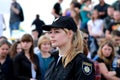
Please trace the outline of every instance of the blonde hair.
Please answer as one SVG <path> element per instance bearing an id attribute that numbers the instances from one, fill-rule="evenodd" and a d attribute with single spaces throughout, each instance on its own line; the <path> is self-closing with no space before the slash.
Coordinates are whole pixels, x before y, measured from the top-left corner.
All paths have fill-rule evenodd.
<path id="1" fill-rule="evenodd" d="M 51 46 L 50 38 L 44 35 L 43 35 L 39 38 L 38 43 L 38 47 L 41 51 L 41 44 L 48 42 L 49 42 Z"/>
<path id="2" fill-rule="evenodd" d="M 72 43 L 71 41 L 72 46 L 70 48 L 65 54 L 65 55 L 64 57 L 63 55 L 62 62 L 65 68 L 67 65 L 67 64 L 71 62 L 77 54 L 82 53 L 83 53 L 83 38 L 79 29 L 75 32 L 74 33 L 72 39 Z M 68 33 L 68 30 L 64 29 L 66 33 L 67 31 Z"/>
<path id="3" fill-rule="evenodd" d="M 101 44 L 98 50 L 98 54 L 101 59 L 104 59 L 102 60 L 106 63 L 104 64 L 110 64 L 108 65 L 112 64 L 113 58 L 114 60 L 115 53 L 114 44 L 113 46 L 113 41 L 111 40 L 105 39 Z M 112 51 L 110 57 L 109 55 L 109 59 L 104 56 L 102 50 L 102 48 L 106 45 L 107 45 L 112 48 Z"/>

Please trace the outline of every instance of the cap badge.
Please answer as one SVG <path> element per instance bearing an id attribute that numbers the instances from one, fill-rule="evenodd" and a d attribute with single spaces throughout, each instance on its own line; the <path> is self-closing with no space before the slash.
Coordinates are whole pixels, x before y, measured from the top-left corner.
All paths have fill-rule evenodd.
<path id="1" fill-rule="evenodd" d="M 57 21 L 59 18 L 59 17 L 55 19 L 54 20 L 53 22 Z"/>

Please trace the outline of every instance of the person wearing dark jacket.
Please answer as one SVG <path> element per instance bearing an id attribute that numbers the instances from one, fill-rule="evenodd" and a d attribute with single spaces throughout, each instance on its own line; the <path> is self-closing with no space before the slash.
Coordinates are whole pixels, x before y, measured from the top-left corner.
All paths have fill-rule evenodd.
<path id="1" fill-rule="evenodd" d="M 94 66 L 92 62 L 87 58 L 86 57 L 83 53 L 83 39 L 80 31 L 77 27 L 74 21 L 71 17 L 66 16 L 62 16 L 54 20 L 52 24 L 50 25 L 45 25 L 41 28 L 44 28 L 42 29 L 48 31 L 48 36 L 49 36 L 53 47 L 57 47 L 58 48 L 58 52 L 53 53 L 55 59 L 51 63 L 45 75 L 45 80 L 93 80 L 95 79 L 95 75 Z"/>
<path id="2" fill-rule="evenodd" d="M 10 46 L 8 41 L 4 40 L 3 40 L 1 41 L 0 42 L 0 80 L 14 80 L 13 71 L 13 61 L 12 60 L 8 54 Z"/>
<path id="3" fill-rule="evenodd" d="M 22 6 L 16 1 L 18 0 L 11 0 L 14 2 L 11 3 L 10 12 L 9 27 L 10 25 L 10 36 L 14 35 L 12 33 L 13 30 L 19 30 L 20 26 L 20 23 L 24 20 L 24 12 Z M 22 21 L 21 20 L 22 18 Z"/>
<path id="4" fill-rule="evenodd" d="M 38 37 L 40 37 L 43 32 L 42 29 L 42 25 L 45 25 L 45 23 L 42 19 L 41 21 L 39 14 L 37 14 L 35 20 L 33 21 L 31 26 L 34 25 L 35 25 L 35 30 L 37 30 L 39 32 Z"/>
<path id="5" fill-rule="evenodd" d="M 39 61 L 37 55 L 36 56 L 33 52 L 33 40 L 31 35 L 29 34 L 24 34 L 21 39 L 21 43 L 22 49 L 23 49 L 21 53 L 16 55 L 14 59 L 13 58 L 14 72 L 15 80 L 40 80 L 41 76 L 40 70 L 39 67 Z"/>
<path id="6" fill-rule="evenodd" d="M 63 0 L 57 0 L 59 1 L 55 3 L 53 7 L 52 12 L 51 12 L 54 17 L 56 18 L 60 16 L 62 16 L 62 11 L 61 2 L 62 4 Z"/>

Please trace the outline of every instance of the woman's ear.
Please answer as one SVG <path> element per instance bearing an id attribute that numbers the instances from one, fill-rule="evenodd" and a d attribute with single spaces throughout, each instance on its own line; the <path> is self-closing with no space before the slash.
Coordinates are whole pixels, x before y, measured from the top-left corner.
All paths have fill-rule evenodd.
<path id="1" fill-rule="evenodd" d="M 69 30 L 68 33 L 68 38 L 71 38 L 72 40 L 73 34 L 74 34 L 72 30 Z"/>

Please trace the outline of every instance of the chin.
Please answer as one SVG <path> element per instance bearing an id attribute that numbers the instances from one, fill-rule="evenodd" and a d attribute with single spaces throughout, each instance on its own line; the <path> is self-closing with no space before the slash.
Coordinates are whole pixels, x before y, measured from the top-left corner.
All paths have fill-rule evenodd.
<path id="1" fill-rule="evenodd" d="M 52 44 L 52 47 L 57 47 L 57 45 L 56 44 Z"/>
<path id="2" fill-rule="evenodd" d="M 4 55 L 2 55 L 2 57 L 6 57 L 8 55 L 6 54 Z"/>

